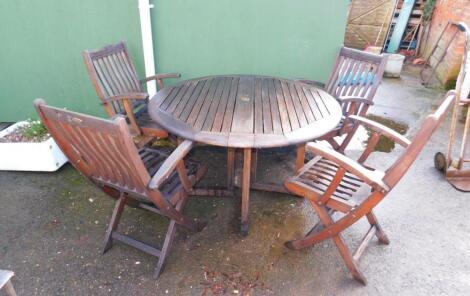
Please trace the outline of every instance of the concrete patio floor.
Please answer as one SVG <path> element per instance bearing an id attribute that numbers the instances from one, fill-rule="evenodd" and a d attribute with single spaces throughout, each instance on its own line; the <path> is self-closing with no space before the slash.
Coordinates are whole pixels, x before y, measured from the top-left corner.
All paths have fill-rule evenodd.
<path id="1" fill-rule="evenodd" d="M 227 295 L 235 295 L 250 286 L 252 295 L 470 295 L 470 195 L 456 191 L 433 166 L 433 153 L 445 150 L 449 125 L 448 119 L 435 134 L 408 173 L 394 190 L 377 208 L 376 213 L 392 243 L 387 246 L 371 243 L 359 263 L 369 283 L 365 287 L 352 280 L 333 243 L 329 241 L 301 251 L 290 251 L 282 245 L 287 240 L 300 237 L 318 218 L 304 201 L 288 195 L 251 191 L 250 234 L 246 239 L 238 235 L 239 198 L 196 198 L 190 201 L 186 211 L 190 216 L 205 219 L 210 223 L 201 233 L 179 233 L 160 279 L 156 281 L 151 277 L 157 259 L 117 242 L 105 256 L 100 254 L 102 239 L 113 208 L 113 201 L 91 185 L 69 165 L 54 173 L 0 172 L 0 269 L 10 269 L 16 273 L 13 283 L 19 295 L 205 295 L 225 289 Z M 408 136 L 413 135 L 424 116 L 432 111 L 443 97 L 443 91 L 423 88 L 411 70 L 400 79 L 386 79 L 380 88 L 370 113 L 409 125 Z M 167 220 L 135 209 L 126 209 L 121 225 L 121 230 L 149 242 L 159 243 L 164 234 Z M 260 154 L 259 178 L 278 180 L 289 174 L 293 167 L 294 149 L 265 150 Z M 215 185 L 224 183 L 225 150 L 201 147 L 194 150 L 194 157 L 206 160 L 212 169 L 205 178 L 205 182 Z M 366 223 L 361 221 L 345 232 L 345 239 L 353 250 L 365 233 Z M 389 165 L 402 150 L 396 148 L 390 153 L 374 153 L 370 163 L 376 165 Z"/>

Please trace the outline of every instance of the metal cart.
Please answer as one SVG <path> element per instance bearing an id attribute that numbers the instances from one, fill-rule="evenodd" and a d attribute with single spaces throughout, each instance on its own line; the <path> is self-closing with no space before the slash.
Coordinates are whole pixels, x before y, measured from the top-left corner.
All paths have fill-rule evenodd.
<path id="1" fill-rule="evenodd" d="M 445 173 L 447 180 L 457 189 L 463 191 L 470 191 L 470 169 L 463 166 L 470 161 L 470 159 L 466 158 L 466 153 L 468 142 L 468 135 L 470 131 L 470 101 L 469 97 L 470 91 L 470 31 L 468 27 L 465 23 L 461 22 L 456 24 L 459 31 L 465 34 L 465 42 L 464 55 L 462 60 L 462 64 L 454 93 L 456 98 L 453 110 L 447 153 L 447 155 L 441 152 L 435 154 L 434 162 L 437 169 Z M 464 129 L 462 135 L 458 135 L 457 126 L 457 122 L 465 107 L 467 107 Z M 461 137 L 460 150 L 456 149 L 458 137 Z M 455 152 L 459 152 L 457 158 L 453 157 Z"/>

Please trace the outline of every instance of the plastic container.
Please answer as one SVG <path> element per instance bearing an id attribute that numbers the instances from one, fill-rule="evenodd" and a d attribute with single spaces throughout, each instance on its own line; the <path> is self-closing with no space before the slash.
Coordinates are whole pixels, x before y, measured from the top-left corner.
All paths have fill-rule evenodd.
<path id="1" fill-rule="evenodd" d="M 404 55 L 396 54 L 389 54 L 387 62 L 385 68 L 384 76 L 389 77 L 396 77 L 394 78 L 400 77 L 401 72 L 404 64 L 405 57 Z"/>

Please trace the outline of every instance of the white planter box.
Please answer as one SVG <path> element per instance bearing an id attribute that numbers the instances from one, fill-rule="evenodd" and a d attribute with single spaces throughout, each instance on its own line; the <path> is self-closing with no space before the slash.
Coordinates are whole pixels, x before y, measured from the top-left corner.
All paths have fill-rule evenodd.
<path id="1" fill-rule="evenodd" d="M 65 156 L 52 138 L 50 138 L 45 141 L 38 143 L 0 143 L 0 170 L 17 171 L 37 171 L 52 172 L 57 170 L 68 161 Z M 15 124 L 0 132 L 0 138 L 1 138 L 9 134 L 19 127 L 28 124 L 26 121 L 22 121 Z"/>

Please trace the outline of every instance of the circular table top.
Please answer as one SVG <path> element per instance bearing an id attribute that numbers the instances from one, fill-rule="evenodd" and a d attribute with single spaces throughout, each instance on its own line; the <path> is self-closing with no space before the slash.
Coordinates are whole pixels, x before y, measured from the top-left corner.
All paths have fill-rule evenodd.
<path id="1" fill-rule="evenodd" d="M 161 90 L 150 100 L 148 112 L 153 120 L 170 133 L 186 139 L 218 146 L 240 148 L 256 148 L 279 147 L 303 143 L 322 136 L 335 128 L 340 121 L 342 113 L 339 103 L 330 95 L 324 91 L 313 86 L 299 82 L 272 77 L 245 75 L 231 75 L 229 76 L 213 76 L 184 81 L 170 87 L 166 87 Z"/>

